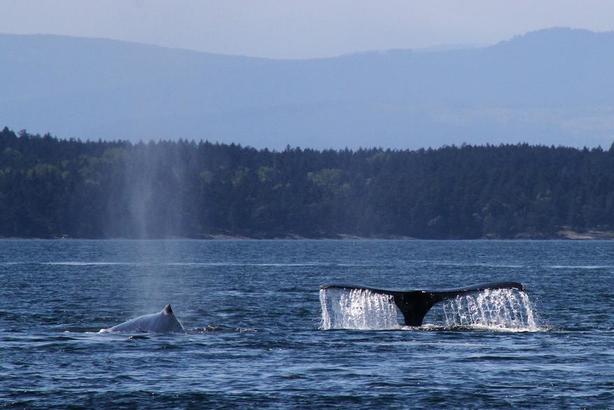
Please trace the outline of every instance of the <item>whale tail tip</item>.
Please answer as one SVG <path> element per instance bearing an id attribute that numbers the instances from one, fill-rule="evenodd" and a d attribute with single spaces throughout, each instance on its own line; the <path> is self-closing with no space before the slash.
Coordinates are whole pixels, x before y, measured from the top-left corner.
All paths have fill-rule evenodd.
<path id="1" fill-rule="evenodd" d="M 173 312 L 172 308 L 170 304 L 166 304 L 163 310 L 163 313 L 167 315 L 172 315 L 173 313 Z"/>

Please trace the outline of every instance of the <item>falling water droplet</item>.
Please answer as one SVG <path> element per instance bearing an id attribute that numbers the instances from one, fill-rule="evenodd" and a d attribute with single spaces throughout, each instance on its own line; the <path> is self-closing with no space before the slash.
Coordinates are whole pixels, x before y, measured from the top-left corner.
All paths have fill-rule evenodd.
<path id="1" fill-rule="evenodd" d="M 322 309 L 322 316 L 321 329 L 325 330 L 334 329 L 394 329 L 400 327 L 397 318 L 398 311 L 393 299 L 390 295 L 377 294 L 365 289 L 321 289 L 320 298 Z"/>
<path id="2" fill-rule="evenodd" d="M 443 309 L 446 327 L 456 327 L 460 326 L 467 327 L 485 328 L 497 330 L 508 330 L 531 331 L 539 330 L 532 305 L 526 292 L 510 289 L 489 289 L 481 292 L 475 296 L 471 295 L 458 296 L 454 299 L 444 302 Z"/>

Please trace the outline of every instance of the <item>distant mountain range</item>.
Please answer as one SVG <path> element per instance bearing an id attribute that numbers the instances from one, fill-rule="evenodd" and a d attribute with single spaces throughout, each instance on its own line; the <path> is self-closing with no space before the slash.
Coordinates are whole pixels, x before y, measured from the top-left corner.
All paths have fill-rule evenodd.
<path id="1" fill-rule="evenodd" d="M 280 60 L 220 55 L 110 40 L 38 35 L 0 35 L 0 126 L 67 137 L 142 140 L 165 138 L 191 138 L 279 149 L 287 145 L 318 148 L 371 147 L 415 148 L 451 144 L 517 142 L 609 147 L 614 138 L 614 32 L 597 33 L 571 29 L 549 29 L 529 33 L 489 47 L 422 52 L 407 50 L 365 53 L 322 59 L 300 60 Z"/>

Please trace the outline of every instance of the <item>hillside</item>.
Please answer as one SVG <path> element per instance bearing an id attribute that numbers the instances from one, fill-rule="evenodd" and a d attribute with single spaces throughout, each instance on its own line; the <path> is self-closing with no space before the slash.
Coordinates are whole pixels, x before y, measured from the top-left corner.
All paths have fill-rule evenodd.
<path id="1" fill-rule="evenodd" d="M 276 60 L 218 55 L 109 40 L 37 35 L 0 35 L 0 124 L 41 133 L 49 131 L 68 137 L 142 140 L 184 137 L 278 149 L 289 145 L 319 148 L 332 148 L 377 146 L 402 148 L 437 147 L 445 144 L 519 142 L 609 147 L 614 131 L 614 33 L 595 33 L 581 30 L 551 29 L 527 34 L 486 48 L 424 52 L 397 50 L 310 60 Z"/>

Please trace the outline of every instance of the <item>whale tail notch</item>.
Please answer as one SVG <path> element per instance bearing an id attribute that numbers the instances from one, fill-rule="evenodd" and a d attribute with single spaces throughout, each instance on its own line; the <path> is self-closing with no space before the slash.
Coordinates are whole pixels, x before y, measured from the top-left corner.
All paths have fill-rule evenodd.
<path id="1" fill-rule="evenodd" d="M 430 309 L 437 303 L 446 300 L 455 298 L 466 294 L 483 291 L 489 289 L 517 289 L 521 291 L 525 289 L 521 283 L 515 282 L 491 282 L 458 288 L 435 290 L 428 290 L 420 289 L 412 290 L 382 289 L 356 285 L 342 285 L 336 284 L 322 285 L 320 289 L 328 289 L 367 290 L 377 294 L 387 295 L 391 296 L 404 317 L 405 325 L 410 326 L 418 326 L 422 325 L 423 319 Z"/>

